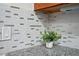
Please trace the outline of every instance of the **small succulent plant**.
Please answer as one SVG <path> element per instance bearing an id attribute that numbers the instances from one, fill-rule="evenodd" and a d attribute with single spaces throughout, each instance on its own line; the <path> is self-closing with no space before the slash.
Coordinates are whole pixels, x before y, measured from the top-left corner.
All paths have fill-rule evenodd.
<path id="1" fill-rule="evenodd" d="M 45 30 L 44 32 L 40 32 L 41 36 L 42 34 L 41 40 L 42 38 L 44 42 L 47 42 L 56 41 L 61 38 L 61 35 L 54 31 L 47 31 Z"/>

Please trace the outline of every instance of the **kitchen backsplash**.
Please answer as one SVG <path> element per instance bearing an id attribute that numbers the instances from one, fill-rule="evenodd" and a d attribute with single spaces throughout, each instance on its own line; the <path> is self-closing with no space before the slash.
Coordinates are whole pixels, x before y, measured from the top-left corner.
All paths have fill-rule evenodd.
<path id="1" fill-rule="evenodd" d="M 46 23 L 45 24 L 47 23 L 43 21 L 48 20 L 48 18 L 47 20 L 48 15 L 46 15 L 43 13 L 38 13 L 34 11 L 33 10 L 33 4 L 31 3 L 27 4 L 29 3 L 24 4 L 18 3 L 20 4 L 0 4 L 0 54 L 4 54 L 8 52 L 13 51 L 20 49 L 27 48 L 34 46 L 39 45 L 41 44 L 40 33 L 41 30 L 42 32 L 45 28 L 42 23 Z M 7 27 L 6 26 L 11 27 L 12 31 L 11 32 L 11 39 L 6 40 L 2 40 L 2 27 L 5 27 L 3 26 Z"/>
<path id="2" fill-rule="evenodd" d="M 34 7 L 32 3 L 22 4 L 21 3 L 17 4 L 11 3 L 13 4 L 0 4 L 0 54 L 4 54 L 9 52 L 12 51 L 18 50 L 20 49 L 32 47 L 38 45 L 42 44 L 41 43 L 40 35 L 40 31 L 45 31 L 43 30 L 47 29 L 59 32 L 61 35 L 62 33 L 62 37 L 63 39 L 67 39 L 69 38 L 73 39 L 75 38 L 76 40 L 75 36 L 79 36 L 79 13 L 67 13 L 53 14 L 49 14 L 47 15 L 43 13 L 39 13 L 34 11 Z M 7 40 L 2 40 L 2 27 L 7 27 L 5 26 L 11 27 L 12 31 L 11 32 L 11 39 Z M 61 41 L 65 43 L 67 41 Z M 71 41 L 73 40 L 69 41 L 67 42 L 73 42 Z"/>
<path id="3" fill-rule="evenodd" d="M 60 43 L 58 44 L 62 46 L 69 47 L 79 49 L 79 43 L 78 45 L 79 41 L 79 12 L 75 13 L 71 12 L 72 13 L 64 12 L 63 13 L 55 14 L 50 14 L 48 20 L 49 20 L 48 24 L 49 22 L 49 30 L 52 30 L 57 32 L 61 34 L 62 37 L 61 40 L 59 40 Z"/>

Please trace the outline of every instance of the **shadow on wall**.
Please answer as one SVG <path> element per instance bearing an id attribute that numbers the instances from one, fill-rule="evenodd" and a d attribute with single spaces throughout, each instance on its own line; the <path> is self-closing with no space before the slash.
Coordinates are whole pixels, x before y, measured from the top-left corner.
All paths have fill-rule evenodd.
<path id="1" fill-rule="evenodd" d="M 42 12 L 36 12 L 35 10 L 35 13 L 40 22 L 42 23 L 45 29 L 45 30 L 49 30 L 50 29 L 49 26 L 50 26 L 49 23 L 50 25 L 49 21 L 48 16 L 49 18 L 48 14 L 46 14 Z"/>

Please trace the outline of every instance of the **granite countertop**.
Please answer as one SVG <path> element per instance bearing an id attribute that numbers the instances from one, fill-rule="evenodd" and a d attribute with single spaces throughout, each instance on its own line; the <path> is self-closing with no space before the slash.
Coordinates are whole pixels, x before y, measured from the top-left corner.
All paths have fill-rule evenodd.
<path id="1" fill-rule="evenodd" d="M 53 47 L 54 48 L 49 49 L 42 45 L 40 45 L 33 47 L 29 48 L 25 49 L 27 48 L 19 50 L 11 52 L 6 54 L 6 56 L 79 56 L 79 49 L 70 48 L 61 46 L 58 45 Z"/>

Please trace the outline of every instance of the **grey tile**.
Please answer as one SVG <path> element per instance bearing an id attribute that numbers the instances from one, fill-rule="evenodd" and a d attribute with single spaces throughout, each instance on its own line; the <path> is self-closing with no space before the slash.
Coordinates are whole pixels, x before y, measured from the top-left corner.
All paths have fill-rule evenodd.
<path id="1" fill-rule="evenodd" d="M 73 42 L 70 40 L 66 41 L 69 42 Z"/>
<path id="2" fill-rule="evenodd" d="M 20 9 L 20 7 L 14 6 L 9 6 L 12 8 L 16 9 Z"/>
<path id="3" fill-rule="evenodd" d="M 30 33 L 27 33 L 27 35 L 30 35 Z"/>
<path id="4" fill-rule="evenodd" d="M 14 25 L 4 24 L 4 26 L 9 26 L 14 27 Z"/>
<path id="5" fill-rule="evenodd" d="M 41 25 L 30 25 L 30 27 L 41 27 Z"/>
<path id="6" fill-rule="evenodd" d="M 55 28 L 57 27 L 53 27 L 51 28 Z"/>
<path id="7" fill-rule="evenodd" d="M 1 35 L 3 33 L 1 32 L 0 32 Z"/>
<path id="8" fill-rule="evenodd" d="M 17 29 L 13 30 L 16 31 L 20 31 Z"/>
<path id="9" fill-rule="evenodd" d="M 34 28 L 31 28 L 31 30 L 34 30 Z"/>
<path id="10" fill-rule="evenodd" d="M 66 43 L 68 41 L 63 41 L 61 42 Z"/>
<path id="11" fill-rule="evenodd" d="M 19 40 L 15 40 L 13 41 L 17 41 Z"/>
<path id="12" fill-rule="evenodd" d="M 64 32 L 66 31 L 62 31 L 60 32 Z"/>
<path id="13" fill-rule="evenodd" d="M 57 26 L 55 27 L 64 27 L 61 25 Z"/>
<path id="14" fill-rule="evenodd" d="M 67 39 L 67 37 L 63 37 L 63 39 Z"/>
<path id="15" fill-rule="evenodd" d="M 12 12 L 9 10 L 5 10 L 5 12 Z"/>
<path id="16" fill-rule="evenodd" d="M 36 29 L 36 31 L 39 31 L 39 29 Z"/>
<path id="17" fill-rule="evenodd" d="M 44 18 L 37 18 L 41 20 Z"/>
<path id="18" fill-rule="evenodd" d="M 6 39 L 8 40 L 0 40 L 0 42 L 9 41 L 11 41 L 11 39 Z"/>
<path id="19" fill-rule="evenodd" d="M 68 36 L 68 38 L 74 38 L 76 37 Z"/>
<path id="20" fill-rule="evenodd" d="M 27 18 L 27 20 L 34 20 L 34 18 Z"/>
<path id="21" fill-rule="evenodd" d="M 60 29 L 55 29 L 58 31 L 60 31 Z"/>
<path id="22" fill-rule="evenodd" d="M 16 48 L 18 46 L 12 46 L 12 48 Z"/>
<path id="23" fill-rule="evenodd" d="M 68 34 L 74 34 L 72 32 L 68 32 Z"/>
<path id="24" fill-rule="evenodd" d="M 24 17 L 20 17 L 20 19 L 24 19 Z"/>
<path id="25" fill-rule="evenodd" d="M 34 42 L 34 40 L 31 40 L 31 42 Z"/>
<path id="26" fill-rule="evenodd" d="M 36 42 L 43 42 L 40 40 L 36 40 Z"/>
<path id="27" fill-rule="evenodd" d="M 0 21 L 0 23 L 4 23 L 4 21 Z"/>
<path id="28" fill-rule="evenodd" d="M 4 49 L 4 47 L 0 47 L 0 49 Z"/>
<path id="29" fill-rule="evenodd" d="M 29 38 L 31 38 L 31 36 L 26 37 Z"/>
<path id="30" fill-rule="evenodd" d="M 31 16 L 34 16 L 34 14 L 31 14 Z"/>
<path id="31" fill-rule="evenodd" d="M 21 42 L 19 43 L 23 43 L 25 42 Z"/>
<path id="32" fill-rule="evenodd" d="M 20 23 L 20 25 L 24 25 L 24 23 Z"/>
<path id="33" fill-rule="evenodd" d="M 24 45 L 27 45 L 25 46 L 29 45 L 33 46 L 35 44 L 31 43 L 28 43 Z"/>
<path id="34" fill-rule="evenodd" d="M 38 39 L 40 37 L 38 36 L 35 38 Z"/>
<path id="35" fill-rule="evenodd" d="M 24 45 L 26 45 L 26 46 L 31 44 L 28 43 Z"/>
<path id="36" fill-rule="evenodd" d="M 18 32 L 16 33 L 12 33 L 15 34 L 21 34 Z"/>
<path id="37" fill-rule="evenodd" d="M 4 16 L 7 18 L 11 18 L 11 16 Z"/>
<path id="38" fill-rule="evenodd" d="M 36 20 L 36 22 L 39 22 L 39 20 Z"/>
<path id="39" fill-rule="evenodd" d="M 12 14 L 17 16 L 20 15 L 16 13 Z"/>

